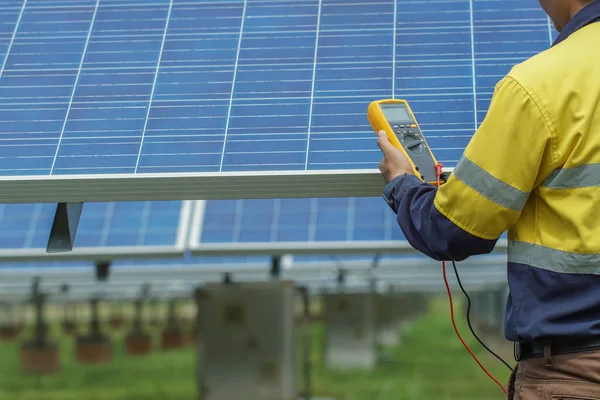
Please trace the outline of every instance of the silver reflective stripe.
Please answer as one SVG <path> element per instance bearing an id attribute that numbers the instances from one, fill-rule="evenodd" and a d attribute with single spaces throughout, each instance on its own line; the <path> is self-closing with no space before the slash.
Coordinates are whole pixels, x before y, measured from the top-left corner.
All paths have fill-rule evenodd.
<path id="1" fill-rule="evenodd" d="M 542 186 L 554 189 L 565 189 L 591 187 L 596 187 L 600 186 L 600 164 L 588 164 L 570 168 L 559 169 L 554 171 L 543 181 Z"/>
<path id="2" fill-rule="evenodd" d="M 475 164 L 467 158 L 463 156 L 453 171 L 453 175 L 460 180 L 483 196 L 499 205 L 512 210 L 521 211 L 527 200 L 529 194 L 521 191 L 499 180 Z"/>
<path id="3" fill-rule="evenodd" d="M 508 262 L 524 264 L 551 271 L 561 273 L 586 274 L 600 274 L 600 254 L 584 254 L 568 252 L 528 243 L 513 241 L 509 241 L 508 246 Z"/>

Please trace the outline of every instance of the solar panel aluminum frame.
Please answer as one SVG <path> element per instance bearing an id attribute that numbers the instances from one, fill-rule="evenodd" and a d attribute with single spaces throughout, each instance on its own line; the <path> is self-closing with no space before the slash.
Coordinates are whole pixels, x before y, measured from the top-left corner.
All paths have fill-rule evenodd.
<path id="1" fill-rule="evenodd" d="M 284 255 L 288 254 L 297 255 L 354 255 L 377 254 L 409 255 L 414 253 L 413 247 L 406 241 L 374 241 L 346 241 L 298 242 L 249 242 L 241 243 L 237 242 L 231 243 L 212 243 L 208 244 L 190 243 L 189 249 L 191 256 L 217 256 Z M 500 240 L 491 254 L 500 254 L 506 252 L 507 244 L 506 240 Z"/>
<path id="2" fill-rule="evenodd" d="M 253 172 L 175 173 L 158 173 L 121 175 L 117 174 L 29 176 L 25 177 L 13 176 L 0 176 L 0 203 L 34 203 L 136 201 L 256 199 L 307 198 L 352 197 L 371 197 L 380 196 L 386 184 L 379 170 L 368 170 L 316 170 Z M 454 168 L 446 168 L 443 172 L 451 172 Z"/>
<path id="3" fill-rule="evenodd" d="M 23 249 L 0 249 L 0 262 L 16 262 L 23 261 L 27 262 L 40 261 L 53 261 L 57 260 L 72 261 L 78 260 L 83 261 L 109 261 L 127 259 L 147 259 L 152 258 L 171 259 L 183 257 L 187 249 L 188 237 L 190 229 L 191 214 L 193 210 L 193 201 L 183 201 L 181 207 L 179 218 L 176 242 L 172 245 L 144 246 L 109 246 L 87 247 L 77 247 L 69 252 L 47 253 L 45 248 Z M 86 273 L 90 271 L 85 269 Z"/>

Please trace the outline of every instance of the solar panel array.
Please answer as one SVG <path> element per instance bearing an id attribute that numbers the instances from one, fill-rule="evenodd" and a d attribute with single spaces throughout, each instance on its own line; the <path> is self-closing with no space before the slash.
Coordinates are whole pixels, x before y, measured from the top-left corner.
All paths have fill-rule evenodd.
<path id="1" fill-rule="evenodd" d="M 454 166 L 476 128 L 484 119 L 496 83 L 516 64 L 549 47 L 556 34 L 536 0 L 410 1 L 397 2 L 394 14 L 394 1 L 356 2 L 326 0 L 321 3 L 318 60 L 315 87 L 325 85 L 342 97 L 334 97 L 335 107 L 330 104 L 320 111 L 329 125 L 312 139 L 335 146 L 357 146 L 358 151 L 338 153 L 357 162 L 364 155 L 378 161 L 381 155 L 374 144 L 364 117 L 366 106 L 370 100 L 386 97 L 394 86 L 397 97 L 408 99 L 436 156 L 446 165 Z M 391 211 L 381 198 L 323 199 L 208 201 L 200 240 L 201 244 L 232 242 L 250 243 L 310 241 L 397 240 L 404 239 Z M 314 104 L 330 99 L 317 89 Z M 347 135 L 339 129 L 347 120 L 354 134 Z M 395 65 L 389 56 L 394 38 L 396 43 Z M 348 55 L 338 60 L 340 54 Z"/>
<path id="2" fill-rule="evenodd" d="M 207 171 L 338 169 L 376 167 L 379 157 L 364 113 L 370 100 L 396 95 L 410 100 L 439 159 L 449 166 L 455 164 L 485 109 L 492 83 L 514 63 L 548 46 L 550 31 L 544 14 L 534 0 L 460 0 L 452 1 L 238 0 L 216 1 L 162 0 L 11 0 L 0 5 L 2 65 L 0 69 L 0 174 L 19 175 Z"/>
<path id="3" fill-rule="evenodd" d="M 515 64 L 548 47 L 556 34 L 536 0 L 406 0 L 233 0 L 219 1 L 197 0 L 6 0 L 0 8 L 0 175 L 121 174 L 156 172 L 263 171 L 375 168 L 381 156 L 364 112 L 371 100 L 395 96 L 408 99 L 437 158 L 447 166 L 454 166 L 473 133 L 485 116 L 495 83 Z M 402 239 L 402 235 L 381 198 L 353 199 L 310 199 L 211 201 L 207 206 L 201 237 L 202 243 L 247 242 L 379 240 Z M 172 243 L 172 230 L 159 234 L 159 227 L 174 226 L 176 201 L 156 211 L 158 224 L 141 228 L 152 219 L 141 210 L 163 205 L 122 206 L 118 203 L 89 205 L 95 217 L 84 217 L 75 245 Z M 0 223 L 4 232 L 18 225 L 20 234 L 0 247 L 45 247 L 52 205 L 7 206 Z M 122 207 L 135 213 L 130 226 L 121 228 L 109 214 Z"/>

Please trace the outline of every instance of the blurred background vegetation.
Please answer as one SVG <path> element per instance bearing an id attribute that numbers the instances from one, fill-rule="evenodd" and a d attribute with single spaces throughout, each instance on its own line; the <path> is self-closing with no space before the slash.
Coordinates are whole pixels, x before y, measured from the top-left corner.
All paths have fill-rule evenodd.
<path id="1" fill-rule="evenodd" d="M 456 336 L 451 324 L 447 299 L 442 296 L 431 301 L 429 311 L 402 333 L 401 344 L 395 348 L 380 349 L 383 359 L 373 371 L 330 371 L 325 368 L 321 355 L 323 332 L 322 323 L 317 321 L 311 327 L 312 342 L 311 351 L 313 396 L 344 400 L 440 400 L 447 399 L 498 400 L 505 397 L 497 385 L 488 378 L 466 351 Z M 161 326 L 147 327 L 153 332 L 155 347 L 150 355 L 138 357 L 127 356 L 124 350 L 122 340 L 129 330 L 128 325 L 116 332 L 106 326 L 103 331 L 109 333 L 114 346 L 112 362 L 106 365 L 93 366 L 77 364 L 73 352 L 73 337 L 64 335 L 59 325 L 53 324 L 51 337 L 59 343 L 61 369 L 58 374 L 41 376 L 22 374 L 19 367 L 19 341 L 0 343 L 0 399 L 41 400 L 155 400 L 163 399 L 186 400 L 196 399 L 196 354 L 191 333 L 193 319 L 188 316 L 186 330 L 190 335 L 189 343 L 185 348 L 165 351 L 157 347 Z M 471 335 L 466 324 L 461 301 L 456 301 L 455 307 L 459 329 L 463 337 L 493 374 L 505 385 L 511 372 L 482 348 Z M 496 338 L 488 344 L 513 365 L 512 349 L 507 343 Z M 20 341 L 32 335 L 30 326 L 23 330 Z"/>

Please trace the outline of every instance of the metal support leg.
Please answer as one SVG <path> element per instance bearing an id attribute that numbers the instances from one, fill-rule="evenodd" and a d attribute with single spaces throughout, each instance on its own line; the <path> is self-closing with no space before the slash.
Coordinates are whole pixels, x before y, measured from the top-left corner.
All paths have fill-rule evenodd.
<path id="1" fill-rule="evenodd" d="M 270 273 L 272 279 L 279 279 L 281 272 L 281 257 L 279 256 L 274 256 L 272 257 Z"/>

